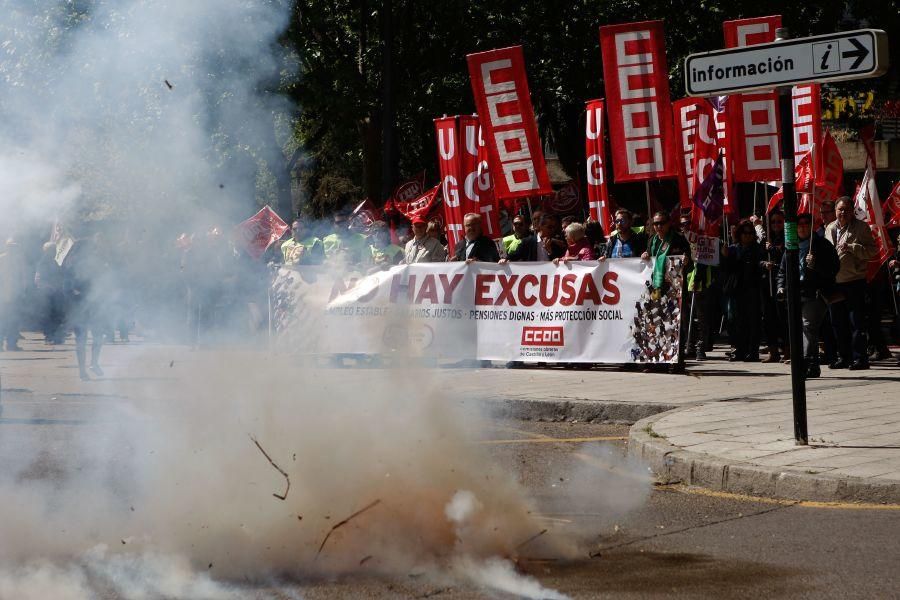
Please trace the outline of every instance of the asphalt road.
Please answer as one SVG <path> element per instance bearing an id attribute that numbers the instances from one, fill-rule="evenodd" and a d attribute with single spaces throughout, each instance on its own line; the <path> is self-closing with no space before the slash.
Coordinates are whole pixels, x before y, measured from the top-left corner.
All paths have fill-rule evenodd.
<path id="1" fill-rule="evenodd" d="M 625 461 L 626 426 L 567 423 L 496 422 L 477 443 L 490 445 L 493 457 L 515 472 L 537 501 L 548 537 L 579 540 L 578 557 L 564 560 L 551 556 L 529 557 L 524 549 L 517 570 L 538 579 L 544 587 L 575 598 L 883 598 L 900 597 L 900 507 L 862 508 L 850 505 L 823 506 L 720 495 L 679 487 L 658 487 L 647 484 L 643 467 Z M 121 410 L 115 397 L 75 395 L 41 399 L 7 389 L 0 426 L 0 464 L 19 471 L 23 480 L 44 480 L 50 483 L 68 469 L 79 467 L 69 451 L 68 441 Z M 438 584 L 412 575 L 400 578 L 352 578 L 256 583 L 238 582 L 241 597 L 326 599 L 337 598 L 495 598 L 509 595 L 458 583 Z M 29 465 L 14 464 L 13 458 L 24 443 L 40 448 Z M 98 583 L 97 598 L 118 597 Z"/>

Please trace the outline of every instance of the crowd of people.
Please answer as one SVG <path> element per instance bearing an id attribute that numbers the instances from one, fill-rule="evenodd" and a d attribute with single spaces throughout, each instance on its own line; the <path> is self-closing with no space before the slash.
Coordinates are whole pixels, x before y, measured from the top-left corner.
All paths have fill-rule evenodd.
<path id="1" fill-rule="evenodd" d="M 481 215 L 471 213 L 464 217 L 464 234 L 451 254 L 441 222 L 413 216 L 409 226 L 392 228 L 380 220 L 361 228 L 346 211 L 335 214 L 331 223 L 298 219 L 292 223 L 289 237 L 272 245 L 261 260 L 254 260 L 216 226 L 201 235 L 180 236 L 169 252 L 158 256 L 162 272 L 179 274 L 157 285 L 175 306 L 169 313 L 181 340 L 195 346 L 220 340 L 222 331 L 241 338 L 267 330 L 266 292 L 275 266 L 329 265 L 366 273 L 401 264 L 453 261 L 473 262 L 598 261 L 639 258 L 653 263 L 652 288 L 662 289 L 667 256 L 686 256 L 681 343 L 685 358 L 703 361 L 720 334 L 727 333 L 730 361 L 788 362 L 791 358 L 787 335 L 785 227 L 783 214 L 777 211 L 731 225 L 730 244 L 721 244 L 719 264 L 691 260 L 690 217 L 674 223 L 669 213 L 659 211 L 646 221 L 623 208 L 615 211 L 613 230 L 606 233 L 598 222 L 536 210 L 515 215 L 508 235 L 493 239 L 484 234 Z M 805 213 L 798 216 L 800 292 L 802 311 L 804 365 L 808 377 L 819 377 L 822 364 L 832 369 L 867 370 L 871 361 L 891 358 L 881 318 L 886 298 L 894 307 L 900 279 L 900 256 L 892 257 L 871 280 L 868 269 L 876 248 L 869 226 L 854 217 L 852 202 L 845 197 L 822 206 L 822 223 Z M 142 294 L 114 249 L 97 235 L 78 240 L 61 257 L 60 242 L 44 242 L 40 256 L 30 262 L 14 237 L 7 240 L 0 257 L 0 350 L 16 351 L 27 313 L 35 314 L 47 344 L 61 344 L 73 332 L 81 378 L 102 374 L 99 357 L 105 341 L 127 340 Z M 92 336 L 91 355 L 87 356 L 87 335 Z"/>
<path id="2" fill-rule="evenodd" d="M 403 232 L 394 245 L 384 222 L 373 223 L 370 238 L 341 226 L 343 216 L 336 218 L 335 232 L 321 240 L 306 235 L 302 221 L 293 222 L 294 236 L 281 246 L 284 264 L 320 264 L 342 252 L 354 263 L 377 269 L 396 264 L 451 261 L 516 262 L 542 261 L 563 262 L 640 258 L 654 262 L 652 287 L 661 288 L 666 256 L 688 256 L 682 340 L 685 357 L 702 361 L 720 333 L 726 332 L 731 348 L 728 357 L 730 361 L 775 363 L 791 361 L 787 332 L 785 226 L 784 214 L 776 210 L 765 217 L 752 217 L 730 226 L 730 244 L 721 244 L 719 264 L 705 264 L 691 260 L 692 247 L 688 240 L 689 216 L 674 224 L 668 212 L 658 212 L 645 222 L 623 208 L 614 214 L 614 229 L 607 234 L 598 222 L 536 211 L 514 215 L 511 234 L 495 240 L 484 235 L 480 214 L 465 215 L 464 236 L 450 255 L 441 223 L 414 217 L 410 233 Z M 847 197 L 823 204 L 817 230 L 811 214 L 798 215 L 800 294 L 803 333 L 804 365 L 808 377 L 819 377 L 822 364 L 832 369 L 864 370 L 874 361 L 892 358 L 881 321 L 885 298 L 896 299 L 900 262 L 896 256 L 878 270 L 874 279 L 867 279 L 869 264 L 877 251 L 869 226 L 854 216 L 852 201 Z"/>

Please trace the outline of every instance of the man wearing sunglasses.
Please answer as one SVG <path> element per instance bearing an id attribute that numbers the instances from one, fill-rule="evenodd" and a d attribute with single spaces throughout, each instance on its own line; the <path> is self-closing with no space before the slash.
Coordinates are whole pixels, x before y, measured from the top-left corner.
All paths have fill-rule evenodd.
<path id="1" fill-rule="evenodd" d="M 649 241 L 647 249 L 640 257 L 644 260 L 654 260 L 654 267 L 652 281 L 653 289 L 664 290 L 665 284 L 666 261 L 669 256 L 685 255 L 686 260 L 690 260 L 690 246 L 685 237 L 672 228 L 669 215 L 663 211 L 657 211 L 653 216 L 652 222 L 655 234 Z"/>
<path id="2" fill-rule="evenodd" d="M 647 239 L 646 234 L 633 231 L 633 214 L 626 209 L 618 209 L 615 214 L 615 230 L 611 232 L 600 256 L 601 261 L 610 258 L 628 258 L 641 256 L 647 249 Z"/>

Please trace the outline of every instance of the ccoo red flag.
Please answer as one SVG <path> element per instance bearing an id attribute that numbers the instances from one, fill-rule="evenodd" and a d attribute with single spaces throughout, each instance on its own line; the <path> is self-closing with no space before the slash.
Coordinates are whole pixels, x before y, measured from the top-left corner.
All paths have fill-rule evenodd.
<path id="1" fill-rule="evenodd" d="M 586 162 L 587 192 L 590 218 L 600 223 L 605 233 L 610 233 L 613 227 L 606 174 L 605 135 L 605 102 L 600 99 L 586 102 Z"/>
<path id="2" fill-rule="evenodd" d="M 614 177 L 616 182 L 637 181 L 678 176 L 678 158 L 671 109 L 663 25 L 662 21 L 648 21 L 600 27 L 600 42 L 603 65 Z"/>
<path id="3" fill-rule="evenodd" d="M 876 255 L 870 259 L 868 264 L 867 279 L 871 281 L 884 262 L 893 254 L 894 250 L 888 235 L 883 213 L 876 186 L 874 172 L 874 165 L 869 163 L 854 198 L 854 210 L 857 217 L 865 221 L 870 227 L 876 246 Z"/>
<path id="4" fill-rule="evenodd" d="M 523 54 L 521 45 L 466 56 L 473 93 L 490 157 L 489 164 L 495 196 L 497 200 L 547 194 L 552 192 L 535 120 L 527 79 Z"/>

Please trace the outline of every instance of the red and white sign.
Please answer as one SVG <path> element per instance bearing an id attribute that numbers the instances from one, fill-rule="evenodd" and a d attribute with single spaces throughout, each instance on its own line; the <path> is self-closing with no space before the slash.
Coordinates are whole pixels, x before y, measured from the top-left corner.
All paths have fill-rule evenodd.
<path id="1" fill-rule="evenodd" d="M 843 189 L 843 160 L 839 150 L 829 131 L 825 133 L 820 153 L 820 161 L 815 161 L 822 166 L 816 169 L 816 184 L 817 189 L 824 189 L 828 191 L 829 195 L 835 199 L 840 196 Z"/>
<path id="2" fill-rule="evenodd" d="M 409 202 L 421 196 L 425 193 L 425 171 L 423 170 L 420 174 L 413 178 L 398 185 L 393 194 L 392 199 L 403 202 Z"/>
<path id="3" fill-rule="evenodd" d="M 560 326 L 523 326 L 522 330 L 521 345 L 528 347 L 538 347 L 543 346 L 562 347 L 565 345 L 564 336 L 564 328 Z"/>
<path id="4" fill-rule="evenodd" d="M 772 181 L 781 179 L 779 157 L 779 116 L 777 106 L 777 94 L 772 92 L 728 96 L 728 114 L 732 168 L 736 182 Z M 726 21 L 723 26 L 726 48 L 742 47 L 775 41 L 775 29 L 781 27 L 781 15 Z"/>
<path id="5" fill-rule="evenodd" d="M 653 269 L 652 263 L 632 258 L 619 260 L 575 262 L 560 267 L 550 262 L 527 262 L 502 265 L 476 262 L 470 265 L 459 262 L 402 265 L 364 276 L 316 267 L 279 270 L 274 286 L 284 303 L 318 319 L 322 327 L 310 328 L 288 311 L 275 314 L 274 327 L 281 343 L 296 338 L 323 353 L 364 353 L 510 361 L 616 363 L 677 361 L 680 318 L 680 286 L 674 286 L 653 308 L 653 327 L 643 326 L 642 319 L 651 320 L 647 306 L 653 303 L 648 288 Z M 397 323 L 398 310 L 403 313 L 402 323 Z"/>
<path id="6" fill-rule="evenodd" d="M 499 217 L 499 211 L 494 199 L 490 168 L 482 137 L 482 130 L 479 123 L 479 116 L 458 116 L 460 138 L 459 142 L 460 172 L 462 179 L 462 206 L 464 215 L 471 212 L 482 215 L 483 234 L 493 239 L 501 236 Z"/>
<path id="7" fill-rule="evenodd" d="M 600 42 L 603 64 L 614 175 L 616 183 L 678 176 L 678 161 L 674 127 L 672 123 L 664 34 L 662 20 L 600 27 Z"/>
<path id="8" fill-rule="evenodd" d="M 604 133 L 605 125 L 605 104 L 602 99 L 587 102 L 586 111 L 586 174 L 588 202 L 590 218 L 595 221 L 601 223 L 604 232 L 608 233 L 612 231 L 613 226 L 608 193 L 608 184 L 606 178 L 606 162 Z"/>
<path id="9" fill-rule="evenodd" d="M 235 236 L 246 252 L 254 259 L 259 259 L 274 242 L 282 237 L 289 227 L 270 207 L 266 206 L 252 217 L 237 225 L 235 229 Z"/>
<path id="10" fill-rule="evenodd" d="M 461 167 L 457 117 L 445 117 L 435 120 L 435 124 L 438 150 L 438 159 L 443 197 L 444 217 L 449 253 L 453 253 L 456 244 L 463 236 L 463 221 L 464 213 L 462 205 L 461 187 L 464 182 L 464 177 L 461 171 Z"/>
<path id="11" fill-rule="evenodd" d="M 532 107 L 521 45 L 468 55 L 467 60 L 476 107 L 480 117 L 490 158 L 489 163 L 496 199 L 515 198 L 552 193 L 551 186 L 545 163 Z"/>
<path id="12" fill-rule="evenodd" d="M 720 151 L 715 115 L 716 109 L 705 99 L 686 98 L 676 101 L 673 105 L 675 120 L 679 133 L 679 152 L 682 158 L 680 166 L 681 172 L 679 179 L 680 204 L 682 213 L 690 209 L 691 215 L 691 229 L 697 233 L 707 235 L 715 235 L 715 223 L 708 222 L 702 211 L 694 202 L 694 195 L 700 184 L 710 173 L 714 167 Z"/>
<path id="13" fill-rule="evenodd" d="M 794 136 L 794 156 L 795 164 L 799 164 L 805 155 L 811 153 L 813 154 L 813 169 L 818 172 L 821 161 L 822 133 L 820 87 L 817 83 L 803 86 L 797 86 L 792 89 L 792 101 Z"/>

